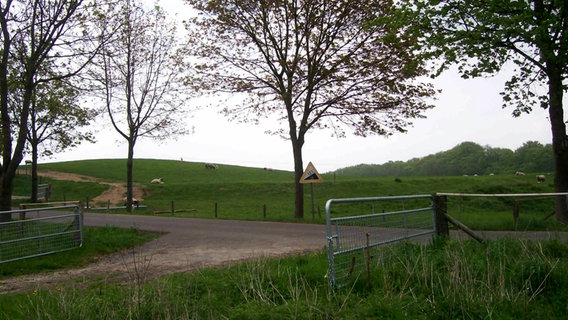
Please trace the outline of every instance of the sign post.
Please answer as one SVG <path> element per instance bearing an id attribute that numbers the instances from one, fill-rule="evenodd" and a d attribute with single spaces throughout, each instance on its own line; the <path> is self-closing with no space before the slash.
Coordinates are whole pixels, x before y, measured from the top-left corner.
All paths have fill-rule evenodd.
<path id="1" fill-rule="evenodd" d="M 313 184 L 315 183 L 319 183 L 323 182 L 323 180 L 321 176 L 311 162 L 310 161 L 304 172 L 299 182 L 303 184 L 310 184 L 311 190 L 311 201 L 312 215 L 312 219 L 315 219 L 314 201 L 314 197 Z"/>

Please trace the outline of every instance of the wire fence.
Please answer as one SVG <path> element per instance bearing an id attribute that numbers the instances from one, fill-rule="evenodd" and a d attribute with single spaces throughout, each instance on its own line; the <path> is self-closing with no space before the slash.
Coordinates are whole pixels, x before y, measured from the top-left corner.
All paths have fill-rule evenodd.
<path id="1" fill-rule="evenodd" d="M 368 268 L 373 256 L 378 257 L 372 252 L 382 245 L 409 239 L 415 239 L 421 241 L 429 241 L 435 232 L 434 208 L 431 195 L 341 199 L 328 200 L 326 210 L 329 270 L 328 276 L 331 285 L 335 288 L 344 286 L 351 281 L 355 281 Z M 399 206 L 404 209 L 389 212 L 375 213 L 376 207 L 391 208 Z M 358 214 L 367 209 L 369 214 Z M 390 205 L 382 205 L 387 201 Z M 398 206 L 392 203 L 399 202 Z M 337 216 L 339 212 L 342 216 Z"/>
<path id="2" fill-rule="evenodd" d="M 559 198 L 566 202 L 567 193 L 527 193 L 505 194 L 501 193 L 489 194 L 463 193 L 437 193 L 438 196 L 447 198 L 447 211 L 446 213 L 466 224 L 473 229 L 482 230 L 540 230 L 546 228 L 550 218 L 555 215 L 556 207 L 556 202 Z"/>
<path id="3" fill-rule="evenodd" d="M 14 261 L 74 249 L 82 246 L 83 240 L 83 223 L 81 207 L 78 205 L 67 205 L 47 208 L 37 208 L 9 211 L 0 212 L 4 216 L 9 215 L 9 222 L 0 222 L 0 263 Z"/>

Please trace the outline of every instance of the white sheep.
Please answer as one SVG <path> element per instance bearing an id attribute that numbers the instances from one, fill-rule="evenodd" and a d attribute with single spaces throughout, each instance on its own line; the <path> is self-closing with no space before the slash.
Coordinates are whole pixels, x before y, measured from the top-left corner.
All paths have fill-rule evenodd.
<path id="1" fill-rule="evenodd" d="M 150 181 L 152 182 L 150 183 L 155 184 L 162 184 L 164 183 L 163 178 L 156 178 Z"/>
<path id="2" fill-rule="evenodd" d="M 207 169 L 212 169 L 214 170 L 218 169 L 218 165 L 217 164 L 207 163 L 205 165 L 206 170 Z"/>
<path id="3" fill-rule="evenodd" d="M 526 174 L 524 172 L 518 171 L 514 174 L 517 176 L 523 176 Z"/>
<path id="4" fill-rule="evenodd" d="M 538 183 L 545 182 L 546 179 L 545 175 L 537 175 L 536 178 Z"/>

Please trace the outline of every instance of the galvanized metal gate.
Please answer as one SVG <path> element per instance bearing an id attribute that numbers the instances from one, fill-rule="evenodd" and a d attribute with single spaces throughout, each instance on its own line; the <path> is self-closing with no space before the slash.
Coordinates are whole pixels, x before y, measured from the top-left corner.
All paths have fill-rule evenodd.
<path id="1" fill-rule="evenodd" d="M 10 221 L 6 222 L 0 223 L 0 263 L 12 261 L 49 254 L 81 247 L 83 242 L 83 220 L 81 207 L 78 205 L 67 205 L 54 207 L 29 209 L 0 212 L 0 215 L 10 215 Z"/>
<path id="2" fill-rule="evenodd" d="M 379 246 L 408 239 L 430 241 L 431 235 L 435 234 L 435 216 L 434 207 L 431 195 L 405 196 L 337 199 L 328 200 L 326 204 L 326 216 L 329 270 L 328 278 L 333 288 L 340 287 L 358 278 L 371 257 L 370 250 L 375 249 Z"/>

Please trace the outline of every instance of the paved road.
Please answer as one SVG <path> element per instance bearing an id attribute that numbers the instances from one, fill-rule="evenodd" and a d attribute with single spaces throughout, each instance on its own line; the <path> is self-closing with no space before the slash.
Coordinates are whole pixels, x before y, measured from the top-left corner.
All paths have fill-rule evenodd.
<path id="1" fill-rule="evenodd" d="M 204 264 L 216 264 L 258 256 L 277 256 L 309 251 L 316 251 L 324 249 L 326 245 L 325 226 L 321 225 L 251 221 L 215 220 L 181 218 L 157 216 L 124 215 L 112 214 L 90 214 L 84 214 L 84 224 L 90 226 L 104 226 L 109 225 L 123 227 L 133 227 L 143 230 L 162 232 L 167 233 L 158 239 L 144 246 L 143 250 L 150 250 L 159 261 L 184 258 L 188 266 Z"/>
<path id="2" fill-rule="evenodd" d="M 165 235 L 136 249 L 136 254 L 150 259 L 149 268 L 151 273 L 161 274 L 179 271 L 189 271 L 200 267 L 222 265 L 232 262 L 261 257 L 272 257 L 285 256 L 300 253 L 320 251 L 326 247 L 326 234 L 324 225 L 248 221 L 220 220 L 180 218 L 159 216 L 150 216 L 107 214 L 84 214 L 84 224 L 90 226 L 104 226 L 109 225 L 123 227 L 133 227 L 144 230 L 164 232 Z M 122 257 L 109 260 L 107 267 L 118 272 L 123 269 L 125 264 L 124 260 L 133 260 L 137 257 Z"/>
<path id="3" fill-rule="evenodd" d="M 172 248 L 186 248 L 196 246 L 204 246 L 212 248 L 228 247 L 236 249 L 274 249 L 275 252 L 292 250 L 293 251 L 318 250 L 323 249 L 326 245 L 325 225 L 251 221 L 216 220 L 206 219 L 179 218 L 163 216 L 150 216 L 88 213 L 84 215 L 85 225 L 94 226 L 115 226 L 128 228 L 132 227 L 144 230 L 162 232 L 166 234 L 157 241 Z M 553 239 L 568 241 L 568 232 L 550 232 L 476 231 L 483 238 L 496 238 L 509 237 L 540 240 Z M 464 233 L 458 231 L 450 231 L 453 238 L 472 239 Z"/>
<path id="4" fill-rule="evenodd" d="M 104 226 L 109 225 L 123 227 L 133 227 L 144 230 L 164 232 L 165 235 L 139 248 L 139 254 L 152 257 L 152 267 L 160 272 L 186 271 L 204 266 L 221 265 L 229 262 L 258 257 L 271 257 L 287 255 L 304 252 L 323 250 L 327 245 L 324 225 L 247 221 L 196 219 L 155 216 L 125 215 L 108 214 L 85 214 L 84 224 L 92 226 Z M 533 239 L 558 239 L 568 243 L 568 233 L 540 232 L 477 232 L 483 238 L 494 238 L 507 237 Z M 451 238 L 471 239 L 465 233 L 458 231 L 452 231 Z M 428 236 L 416 241 L 428 241 L 432 237 Z"/>

